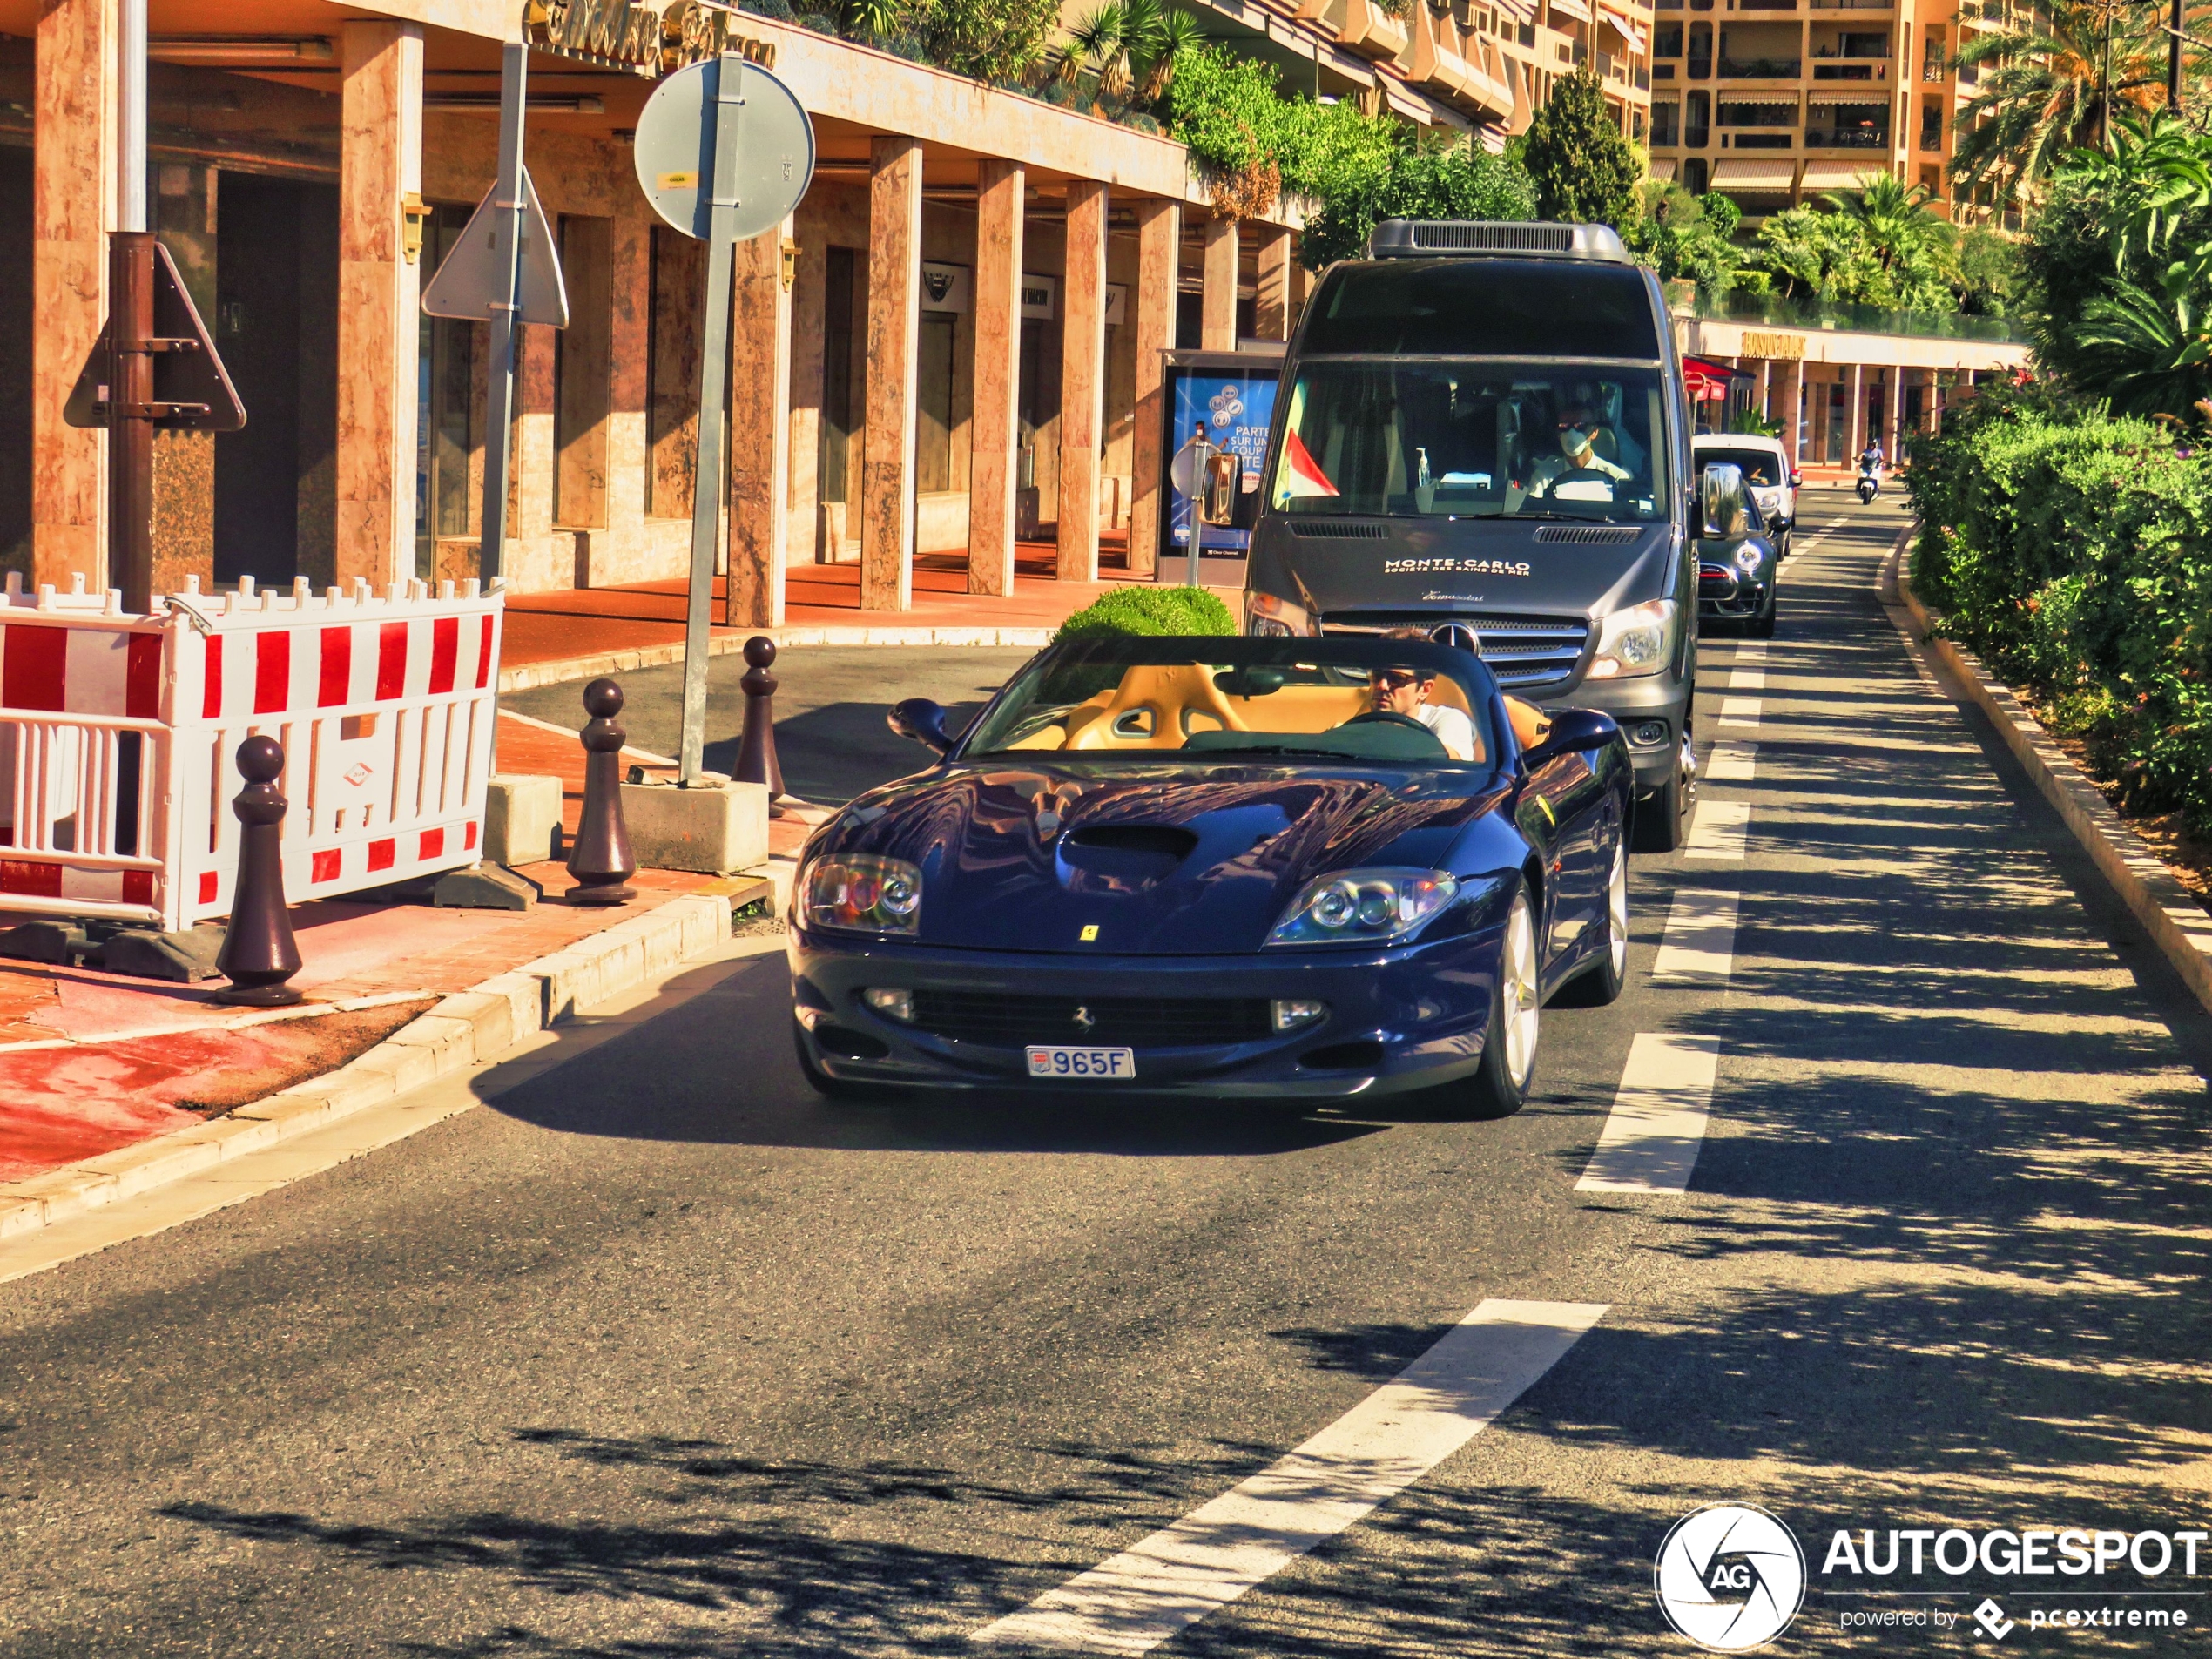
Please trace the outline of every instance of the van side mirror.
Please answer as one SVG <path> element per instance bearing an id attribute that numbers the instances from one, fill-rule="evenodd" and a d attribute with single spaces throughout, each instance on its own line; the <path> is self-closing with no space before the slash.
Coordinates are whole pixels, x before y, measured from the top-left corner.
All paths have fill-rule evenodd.
<path id="1" fill-rule="evenodd" d="M 1699 480 L 1701 539 L 1734 540 L 1751 532 L 1752 512 L 1740 468 L 1733 464 L 1716 462 L 1704 467 Z"/>
<path id="2" fill-rule="evenodd" d="M 1232 452 L 1220 451 L 1207 456 L 1200 517 L 1209 525 L 1225 528 L 1234 524 L 1242 481 L 1242 458 Z"/>
<path id="3" fill-rule="evenodd" d="M 889 728 L 897 734 L 921 743 L 941 755 L 949 752 L 955 741 L 945 730 L 947 714 L 943 707 L 931 699 L 916 698 L 900 701 L 890 708 L 886 718 Z"/>

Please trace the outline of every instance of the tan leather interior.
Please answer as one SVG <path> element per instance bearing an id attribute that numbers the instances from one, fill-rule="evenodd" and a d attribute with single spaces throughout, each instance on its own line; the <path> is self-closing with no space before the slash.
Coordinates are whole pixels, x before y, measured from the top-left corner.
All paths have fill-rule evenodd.
<path id="1" fill-rule="evenodd" d="M 1065 745 L 1069 750 L 1128 747 L 1178 750 L 1195 731 L 1246 730 L 1246 725 L 1216 685 L 1212 671 L 1202 664 L 1134 665 L 1127 671 L 1101 716 L 1071 732 Z"/>
<path id="2" fill-rule="evenodd" d="M 1071 710 L 1065 722 L 1031 733 L 1011 746 L 1024 750 L 1179 749 L 1191 732 L 1224 729 L 1281 733 L 1324 732 L 1342 725 L 1371 709 L 1371 696 L 1364 685 L 1287 685 L 1263 696 L 1231 696 L 1222 692 L 1209 670 L 1195 665 L 1132 666 L 1118 686 L 1096 694 Z M 1519 698 L 1504 699 L 1518 739 L 1524 749 L 1539 741 L 1550 725 L 1548 716 Z M 1465 693 L 1456 682 L 1441 675 L 1429 685 L 1429 701 L 1474 715 Z"/>
<path id="3" fill-rule="evenodd" d="M 1509 721 L 1514 730 L 1517 744 L 1524 751 L 1541 741 L 1550 728 L 1551 718 L 1532 704 L 1509 695 L 1503 698 Z"/>

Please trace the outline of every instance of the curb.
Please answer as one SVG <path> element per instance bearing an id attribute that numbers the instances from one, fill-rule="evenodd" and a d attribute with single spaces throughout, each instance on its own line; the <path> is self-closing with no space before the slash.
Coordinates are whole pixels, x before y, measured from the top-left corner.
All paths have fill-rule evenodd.
<path id="1" fill-rule="evenodd" d="M 1957 678 L 2101 872 L 2202 1005 L 2212 1011 L 2212 916 L 2156 854 L 2122 821 L 2101 792 L 2006 686 L 1996 683 L 1973 655 L 1935 633 L 1930 615 L 1902 573 L 1903 555 L 1914 526 L 1902 532 L 1881 568 L 1879 597 L 1899 604 L 1911 617 L 1915 638 Z"/>
<path id="2" fill-rule="evenodd" d="M 515 1045 L 728 940 L 731 933 L 730 896 L 688 894 L 442 1001 L 340 1069 L 198 1124 L 0 1187 L 0 1240 L 17 1237 L 316 1130 L 451 1072 L 496 1059 Z"/>

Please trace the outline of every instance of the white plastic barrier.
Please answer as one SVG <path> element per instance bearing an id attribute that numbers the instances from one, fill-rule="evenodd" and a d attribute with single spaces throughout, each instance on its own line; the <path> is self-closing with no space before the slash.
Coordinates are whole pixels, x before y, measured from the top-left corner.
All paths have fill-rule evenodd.
<path id="1" fill-rule="evenodd" d="M 239 828 L 229 806 L 242 786 L 234 753 L 245 737 L 265 732 L 285 747 L 284 885 L 292 901 L 343 894 L 475 861 L 492 744 L 502 594 L 410 582 L 374 595 L 364 581 L 315 597 L 303 578 L 290 591 L 187 592 L 157 600 L 152 616 L 125 615 L 117 594 L 26 592 L 11 574 L 0 610 L 0 913 L 115 917 L 177 930 L 229 910 Z"/>

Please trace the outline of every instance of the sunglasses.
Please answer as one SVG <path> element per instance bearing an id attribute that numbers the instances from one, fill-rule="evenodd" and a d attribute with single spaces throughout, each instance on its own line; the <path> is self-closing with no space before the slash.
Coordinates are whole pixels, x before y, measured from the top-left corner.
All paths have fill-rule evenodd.
<path id="1" fill-rule="evenodd" d="M 1413 672 L 1402 671 L 1387 671 L 1370 673 L 1371 686 L 1376 689 L 1398 690 L 1417 684 L 1421 677 Z"/>

